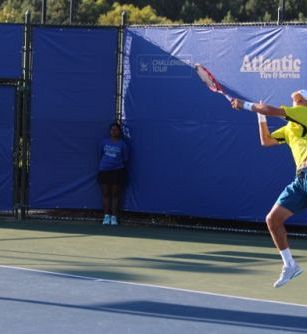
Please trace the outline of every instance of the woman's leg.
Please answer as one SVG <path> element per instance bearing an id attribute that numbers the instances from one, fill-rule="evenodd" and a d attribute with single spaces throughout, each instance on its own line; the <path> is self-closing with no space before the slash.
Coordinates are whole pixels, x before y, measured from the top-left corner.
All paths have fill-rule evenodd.
<path id="1" fill-rule="evenodd" d="M 120 205 L 121 190 L 121 186 L 119 185 L 112 185 L 111 189 L 112 199 L 112 215 L 114 216 L 118 216 Z"/>
<path id="2" fill-rule="evenodd" d="M 103 206 L 104 214 L 107 215 L 111 214 L 111 186 L 110 186 L 106 184 L 102 184 L 102 188 L 103 200 Z"/>

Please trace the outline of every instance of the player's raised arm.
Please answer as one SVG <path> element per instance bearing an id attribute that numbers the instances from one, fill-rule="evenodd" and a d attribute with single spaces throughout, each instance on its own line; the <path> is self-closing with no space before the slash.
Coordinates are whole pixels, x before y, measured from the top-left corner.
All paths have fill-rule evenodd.
<path id="1" fill-rule="evenodd" d="M 259 129 L 259 134 L 261 145 L 264 146 L 268 147 L 269 146 L 278 145 L 279 143 L 276 139 L 272 137 L 270 132 L 268 128 L 266 117 L 265 115 L 258 113 L 257 113 Z"/>

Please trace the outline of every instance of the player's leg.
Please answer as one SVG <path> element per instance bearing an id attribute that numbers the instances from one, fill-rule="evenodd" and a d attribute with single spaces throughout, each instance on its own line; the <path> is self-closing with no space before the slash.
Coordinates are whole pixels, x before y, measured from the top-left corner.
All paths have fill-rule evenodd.
<path id="1" fill-rule="evenodd" d="M 272 238 L 275 245 L 279 251 L 283 261 L 283 267 L 279 279 L 274 283 L 274 287 L 279 287 L 285 284 L 290 280 L 303 272 L 303 271 L 298 265 L 293 258 L 289 246 L 287 232 L 285 227 L 285 223 L 293 214 L 302 210 L 306 206 L 304 193 L 302 192 L 300 180 L 296 177 L 295 181 L 286 187 L 279 197 L 277 201 L 266 218 L 267 225 Z"/>
<path id="2" fill-rule="evenodd" d="M 292 216 L 293 212 L 288 209 L 277 204 L 275 204 L 269 213 L 266 218 L 266 222 L 270 233 L 272 238 L 275 245 L 280 251 L 285 249 L 288 248 L 288 241 L 287 232 L 284 224 L 286 220 Z"/>

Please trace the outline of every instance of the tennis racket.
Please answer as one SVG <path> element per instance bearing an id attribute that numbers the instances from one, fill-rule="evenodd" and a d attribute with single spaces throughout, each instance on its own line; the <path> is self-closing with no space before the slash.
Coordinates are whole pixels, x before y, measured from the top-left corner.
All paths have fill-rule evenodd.
<path id="1" fill-rule="evenodd" d="M 229 95 L 225 93 L 224 89 L 222 86 L 216 79 L 213 75 L 207 68 L 200 64 L 195 64 L 195 69 L 200 78 L 207 86 L 210 90 L 216 93 L 222 94 L 229 102 L 233 99 Z"/>

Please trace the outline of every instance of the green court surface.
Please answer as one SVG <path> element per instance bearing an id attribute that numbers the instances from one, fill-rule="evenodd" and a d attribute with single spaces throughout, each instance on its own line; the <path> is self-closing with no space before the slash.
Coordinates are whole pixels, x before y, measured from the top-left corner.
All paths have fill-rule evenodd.
<path id="1" fill-rule="evenodd" d="M 307 305 L 307 239 L 290 239 L 291 248 L 296 259 L 305 270 L 305 273 L 282 288 L 274 289 L 271 284 L 277 279 L 281 269 L 281 260 L 268 235 L 263 235 L 216 232 L 201 230 L 197 231 L 159 227 L 131 226 L 103 227 L 97 223 L 44 222 L 38 221 L 17 222 L 1 221 L 0 226 L 0 265 L 13 266 L 122 281 L 149 284 L 221 294 Z"/>

